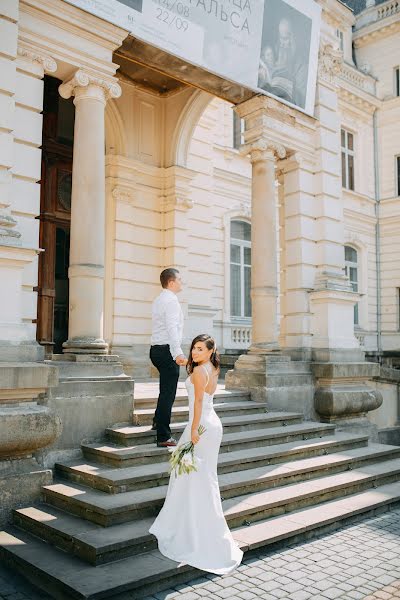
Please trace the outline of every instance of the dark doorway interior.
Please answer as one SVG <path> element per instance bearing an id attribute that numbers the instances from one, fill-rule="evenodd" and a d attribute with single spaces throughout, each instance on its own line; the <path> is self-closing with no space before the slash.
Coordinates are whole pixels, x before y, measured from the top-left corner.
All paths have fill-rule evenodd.
<path id="1" fill-rule="evenodd" d="M 45 77 L 44 84 L 41 195 L 40 226 L 40 247 L 45 251 L 40 254 L 39 262 L 38 291 L 37 341 L 45 347 L 47 356 L 62 352 L 62 345 L 68 336 L 68 276 L 70 233 L 70 222 L 74 117 L 74 106 L 72 100 L 63 100 L 57 91 L 61 82 L 55 78 Z"/>

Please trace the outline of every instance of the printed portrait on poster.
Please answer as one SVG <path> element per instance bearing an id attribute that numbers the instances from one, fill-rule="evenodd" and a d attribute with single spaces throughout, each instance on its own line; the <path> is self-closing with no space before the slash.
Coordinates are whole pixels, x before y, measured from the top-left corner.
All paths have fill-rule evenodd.
<path id="1" fill-rule="evenodd" d="M 265 0 L 260 58 L 258 72 L 258 87 L 299 107 L 305 109 L 306 103 L 307 87 L 310 63 L 310 57 L 312 26 L 312 19 L 288 4 L 283 0 Z"/>

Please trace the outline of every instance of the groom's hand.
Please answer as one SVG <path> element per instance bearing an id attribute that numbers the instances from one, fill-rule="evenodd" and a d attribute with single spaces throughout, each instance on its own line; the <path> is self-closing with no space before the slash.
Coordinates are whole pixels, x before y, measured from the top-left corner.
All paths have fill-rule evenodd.
<path id="1" fill-rule="evenodd" d="M 186 366 L 187 362 L 188 362 L 184 355 L 178 355 L 180 356 L 176 357 L 175 362 L 180 366 Z"/>

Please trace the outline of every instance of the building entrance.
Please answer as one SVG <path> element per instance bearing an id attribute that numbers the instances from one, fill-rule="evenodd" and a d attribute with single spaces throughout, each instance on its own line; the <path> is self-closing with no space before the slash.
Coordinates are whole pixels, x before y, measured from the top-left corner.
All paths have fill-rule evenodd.
<path id="1" fill-rule="evenodd" d="M 68 336 L 68 277 L 72 176 L 72 163 L 74 120 L 74 106 L 72 100 L 65 100 L 59 95 L 58 88 L 61 82 L 53 77 L 45 77 L 44 84 L 43 132 L 42 149 L 41 194 L 40 225 L 40 248 L 44 249 L 39 258 L 37 331 L 37 341 L 46 348 L 46 356 L 62 352 L 62 345 Z"/>

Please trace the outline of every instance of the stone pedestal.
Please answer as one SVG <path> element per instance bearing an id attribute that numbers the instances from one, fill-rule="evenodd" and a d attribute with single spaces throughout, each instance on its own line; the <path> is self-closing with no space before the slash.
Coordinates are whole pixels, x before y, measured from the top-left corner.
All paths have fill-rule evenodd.
<path id="1" fill-rule="evenodd" d="M 129 376 L 124 374 L 123 367 L 118 356 L 106 355 L 65 354 L 63 355 L 53 355 L 52 361 L 46 361 L 47 364 L 57 366 L 59 371 L 59 383 L 49 391 L 47 402 L 49 407 L 60 416 L 63 424 L 63 429 L 62 433 L 52 446 L 47 449 L 44 461 L 46 465 L 52 467 L 55 461 L 80 455 L 80 446 L 83 441 L 90 442 L 102 439 L 106 428 L 118 423 L 131 423 L 133 412 L 133 398 L 134 380 Z"/>
<path id="2" fill-rule="evenodd" d="M 337 363 L 333 362 L 323 363 L 312 363 L 312 371 L 316 379 L 315 408 L 321 421 L 335 424 L 338 430 L 344 430 L 368 434 L 371 440 L 378 441 L 377 427 L 368 420 L 367 415 L 369 411 L 374 410 L 382 404 L 382 395 L 379 391 L 368 386 L 368 380 L 379 376 L 380 366 L 376 363 L 357 362 Z"/>
<path id="3" fill-rule="evenodd" d="M 39 500 L 42 485 L 52 483 L 52 472 L 43 467 L 42 452 L 48 446 L 60 435 L 62 426 L 59 416 L 47 406 L 42 404 L 44 395 L 48 388 L 57 384 L 58 372 L 56 368 L 38 363 L 0 363 L 0 499 L 0 527 L 10 519 L 12 509 Z"/>

